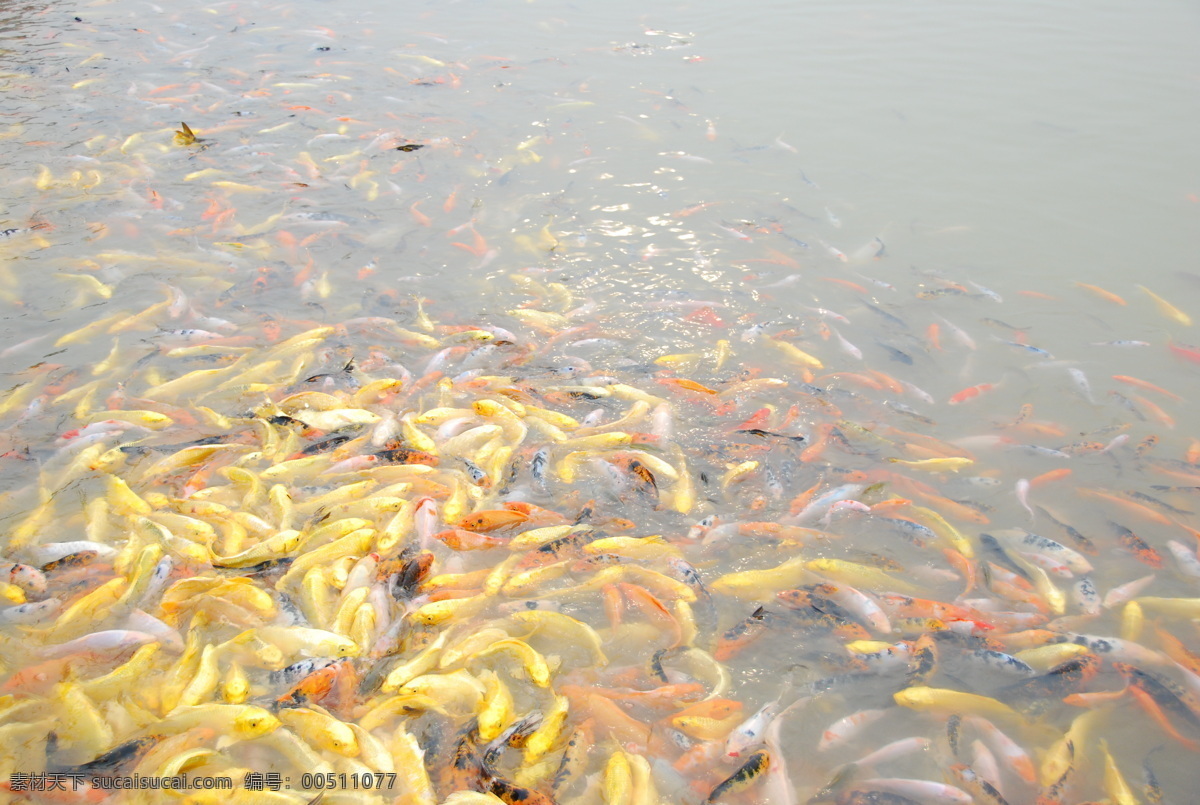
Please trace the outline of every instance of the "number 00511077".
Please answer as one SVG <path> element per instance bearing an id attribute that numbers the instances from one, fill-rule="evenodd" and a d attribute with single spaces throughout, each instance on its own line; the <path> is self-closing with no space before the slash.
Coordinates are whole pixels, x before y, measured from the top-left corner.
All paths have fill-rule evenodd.
<path id="1" fill-rule="evenodd" d="M 365 790 L 376 789 L 393 789 L 396 782 L 396 773 L 355 773 L 351 774 L 331 773 L 306 773 L 301 776 L 300 788 L 310 790 L 361 789 Z"/>

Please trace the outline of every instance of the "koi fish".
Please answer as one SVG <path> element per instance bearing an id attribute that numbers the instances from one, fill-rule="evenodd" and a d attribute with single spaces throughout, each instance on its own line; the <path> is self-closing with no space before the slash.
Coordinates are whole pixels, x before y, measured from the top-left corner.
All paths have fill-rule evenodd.
<path id="1" fill-rule="evenodd" d="M 982 394 L 994 390 L 997 384 L 983 383 L 963 389 L 950 397 L 948 401 L 951 405 L 959 404 L 975 398 Z"/>
<path id="2" fill-rule="evenodd" d="M 708 805 L 718 801 L 727 795 L 736 793 L 746 790 L 755 784 L 766 773 L 771 761 L 770 755 L 766 749 L 753 752 L 742 765 L 731 775 L 715 787 L 703 801 Z"/>
<path id="3" fill-rule="evenodd" d="M 1138 285 L 1141 290 L 1154 301 L 1161 314 L 1171 319 L 1184 326 L 1191 326 L 1192 318 L 1166 300 L 1154 293 L 1144 286 Z"/>

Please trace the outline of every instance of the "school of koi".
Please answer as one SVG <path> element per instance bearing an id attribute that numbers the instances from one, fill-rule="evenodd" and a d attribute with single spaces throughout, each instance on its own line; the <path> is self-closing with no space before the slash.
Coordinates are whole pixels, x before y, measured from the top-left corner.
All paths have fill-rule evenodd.
<path id="1" fill-rule="evenodd" d="M 229 64 L 224 85 L 197 79 L 128 93 L 176 120 L 155 131 L 87 138 L 62 165 L 40 165 L 22 185 L 35 215 L 1 232 L 0 295 L 13 317 L 71 315 L 2 353 L 14 382 L 1 399 L 0 780 L 39 770 L 81 777 L 73 791 L 31 793 L 0 781 L 0 802 L 163 802 L 144 792 L 110 792 L 87 781 L 109 774 L 227 776 L 276 771 L 295 781 L 283 790 L 181 791 L 169 801 L 192 803 L 534 803 L 832 803 L 851 805 L 1186 802 L 1170 769 L 1200 751 L 1200 563 L 1194 506 L 1200 489 L 1200 441 L 1159 443 L 1184 401 L 1175 392 L 1137 376 L 1138 356 L 1152 353 L 1192 379 L 1200 351 L 1180 339 L 1193 322 L 1181 307 L 1141 287 L 1163 322 L 1164 338 L 1032 345 L 1040 333 L 978 314 L 1005 302 L 973 277 L 895 270 L 880 238 L 846 254 L 831 244 L 842 221 L 800 215 L 789 198 L 742 209 L 700 201 L 652 224 L 695 238 L 685 249 L 628 248 L 644 263 L 671 259 L 724 275 L 728 295 L 643 287 L 635 303 L 591 275 L 588 234 L 627 239 L 626 222 L 571 216 L 567 190 L 551 205 L 558 222 L 491 214 L 525 170 L 600 171 L 566 127 L 499 148 L 444 201 L 393 183 L 468 152 L 467 138 L 426 136 L 436 118 L 381 125 L 321 110 L 353 100 L 316 45 L 316 76 L 254 75 Z M 405 80 L 422 87 L 487 86 L 506 61 L 456 63 L 410 52 Z M 423 260 L 458 254 L 482 284 L 473 304 L 447 273 L 396 274 L 412 236 Z M 389 789 L 300 791 L 299 775 L 395 776 Z M 1098 352 L 1131 357 L 1128 371 L 1095 388 L 1079 365 Z M 1082 412 L 1071 428 L 1034 416 L 1040 398 L 1076 394 Z M 38 261 L 72 297 L 34 302 L 21 266 Z M 1124 313 L 1138 304 L 1090 283 L 1055 291 Z M 669 97 L 652 100 L 720 149 L 713 125 Z M 964 418 L 984 394 L 1013 405 L 1004 422 Z M 188 69 L 203 51 L 138 28 Z M 99 242 L 86 257 L 55 257 L 58 244 L 75 235 Z M 234 202 L 245 196 L 281 202 L 252 221 Z M 738 158 L 793 157 L 780 140 Z M 17 123 L 0 138 L 42 149 Z M 688 37 L 648 31 L 679 48 Z M 475 194 L 470 219 L 454 209 Z M 672 151 L 673 163 L 708 160 Z"/>

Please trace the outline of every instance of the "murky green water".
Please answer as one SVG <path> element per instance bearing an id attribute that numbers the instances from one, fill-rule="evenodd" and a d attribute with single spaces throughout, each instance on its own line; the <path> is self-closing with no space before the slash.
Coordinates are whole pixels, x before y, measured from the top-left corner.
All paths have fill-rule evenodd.
<path id="1" fill-rule="evenodd" d="M 307 802 L 333 773 L 327 801 L 425 803 L 471 788 L 518 801 L 517 785 L 564 803 L 739 802 L 949 802 L 1122 801 L 1121 777 L 1139 801 L 1187 801 L 1187 764 L 1200 736 L 1196 538 L 1200 453 L 1192 402 L 1200 391 L 1200 313 L 1197 11 L 1187 5 L 785 3 L 676 5 L 261 3 L 156 5 L 122 0 L 69 9 L 19 2 L 0 9 L 0 131 L 5 219 L 0 237 L 1 525 L 10 577 L 0 615 L 0 729 L 10 742 L 8 801 L 43 801 L 12 773 L 76 771 L 91 781 L 69 801 L 161 802 L 162 793 L 104 795 L 95 774 L 230 776 L 239 802 Z M 719 787 L 762 742 L 726 752 L 728 730 L 778 696 L 785 711 L 766 747 L 771 767 L 741 793 Z M 536 712 L 543 731 L 455 768 L 450 760 Z M 822 747 L 838 720 L 865 709 L 887 711 L 862 734 Z M 535 601 L 571 617 L 532 629 L 508 611 Z M 517 502 L 537 505 L 513 523 L 469 520 Z M 281 792 L 246 790 L 246 772 L 283 774 Z M 1077 552 L 1014 543 L 1011 529 L 1029 529 Z M 352 784 L 366 773 L 398 774 L 385 796 Z M 679 720 L 698 697 L 729 722 Z M 522 533 L 562 525 L 550 549 Z M 1115 588 L 1152 574 L 1145 587 L 1100 604 Z M 596 748 L 578 759 L 566 749 L 569 736 Z M 905 737 L 892 759 L 861 759 Z M 192 790 L 183 802 L 231 801 Z M 905 607 L 896 594 L 944 602 Z"/>

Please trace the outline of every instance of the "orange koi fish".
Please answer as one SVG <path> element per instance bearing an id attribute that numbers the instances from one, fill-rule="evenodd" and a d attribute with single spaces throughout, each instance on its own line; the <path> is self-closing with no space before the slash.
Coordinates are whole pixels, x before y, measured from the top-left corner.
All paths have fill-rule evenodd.
<path id="1" fill-rule="evenodd" d="M 1116 294 L 1094 285 L 1080 282 L 1074 282 L 1075 286 L 1087 290 L 1105 300 L 1126 307 L 1127 303 L 1123 298 Z"/>
<path id="2" fill-rule="evenodd" d="M 987 383 L 983 383 L 962 390 L 952 396 L 948 402 L 953 405 L 962 403 L 973 398 L 977 397 L 983 393 L 990 391 L 996 388 L 996 384 Z"/>
<path id="3" fill-rule="evenodd" d="M 1177 401 L 1183 401 L 1182 397 L 1161 387 L 1147 381 L 1142 380 L 1138 378 L 1124 375 L 1112 375 L 1113 379 L 1126 384 L 1145 390 L 1155 391 Z"/>

